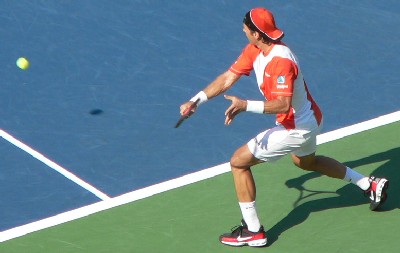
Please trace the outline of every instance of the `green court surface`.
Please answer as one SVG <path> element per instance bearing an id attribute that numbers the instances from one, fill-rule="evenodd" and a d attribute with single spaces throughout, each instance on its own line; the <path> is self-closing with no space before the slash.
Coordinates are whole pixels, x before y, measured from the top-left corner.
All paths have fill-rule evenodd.
<path id="1" fill-rule="evenodd" d="M 347 252 L 375 253 L 380 252 L 398 252 L 400 248 L 399 236 L 400 232 L 400 200 L 399 196 L 400 168 L 400 121 L 391 124 L 320 145 L 318 153 L 333 157 L 362 173 L 388 177 L 391 182 L 388 192 L 389 198 L 380 212 L 373 212 L 369 210 L 368 200 L 357 187 L 339 180 L 322 177 L 315 173 L 302 171 L 291 164 L 289 156 L 273 164 L 262 164 L 253 169 L 258 188 L 257 202 L 260 218 L 266 228 L 269 242 L 267 247 L 259 248 L 242 247 L 236 248 L 219 244 L 218 236 L 239 223 L 241 218 L 233 187 L 231 175 L 227 173 L 215 177 L 95 214 L 70 222 L 1 243 L 0 252 L 14 253 L 62 253 L 66 252 L 87 253 L 113 252 L 124 253 L 148 253 L 169 252 L 173 253 L 206 252 L 268 252 L 272 253 L 307 252 Z"/>

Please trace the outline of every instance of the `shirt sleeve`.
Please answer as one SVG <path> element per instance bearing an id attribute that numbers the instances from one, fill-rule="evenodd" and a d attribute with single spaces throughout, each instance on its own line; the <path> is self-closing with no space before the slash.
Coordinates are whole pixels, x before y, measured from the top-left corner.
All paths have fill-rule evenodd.
<path id="1" fill-rule="evenodd" d="M 292 96 L 294 88 L 294 82 L 298 75 L 298 68 L 296 64 L 289 59 L 276 57 L 278 58 L 273 59 L 276 60 L 275 64 L 275 70 L 273 74 L 274 82 L 271 86 L 271 94 L 278 96 Z"/>
<path id="2" fill-rule="evenodd" d="M 250 73 L 253 69 L 253 64 L 254 60 L 252 56 L 253 55 L 252 51 L 253 51 L 251 46 L 249 43 L 243 50 L 241 54 L 238 58 L 231 66 L 229 70 L 234 73 L 240 75 L 250 75 Z"/>

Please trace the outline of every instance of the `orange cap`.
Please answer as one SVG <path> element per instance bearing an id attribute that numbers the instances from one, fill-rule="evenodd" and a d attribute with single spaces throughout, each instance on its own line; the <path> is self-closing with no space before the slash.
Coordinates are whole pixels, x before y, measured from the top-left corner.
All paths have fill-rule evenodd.
<path id="1" fill-rule="evenodd" d="M 271 39 L 274 40 L 278 40 L 282 38 L 284 34 L 284 32 L 277 27 L 272 13 L 268 10 L 264 8 L 255 8 L 246 14 L 245 20 L 245 24 L 246 23 L 250 21 L 258 30 L 266 35 Z M 250 20 L 247 20 L 248 16 Z"/>

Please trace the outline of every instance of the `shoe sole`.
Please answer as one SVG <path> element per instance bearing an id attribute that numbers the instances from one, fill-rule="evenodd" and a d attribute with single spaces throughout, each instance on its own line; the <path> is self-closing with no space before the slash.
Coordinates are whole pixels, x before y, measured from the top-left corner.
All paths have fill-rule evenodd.
<path id="1" fill-rule="evenodd" d="M 381 179 L 384 180 L 386 180 L 381 183 L 382 184 L 378 184 L 378 189 L 376 190 L 381 192 L 380 201 L 376 204 L 375 205 L 373 201 L 370 205 L 370 210 L 373 211 L 374 211 L 380 208 L 385 202 L 387 198 L 387 192 L 386 192 L 389 186 L 389 181 L 385 179 Z"/>
<path id="2" fill-rule="evenodd" d="M 237 247 L 245 246 L 247 245 L 251 247 L 261 247 L 266 245 L 267 243 L 267 238 L 263 239 L 255 240 L 252 241 L 246 242 L 226 242 L 222 241 L 220 242 L 226 245 Z"/>

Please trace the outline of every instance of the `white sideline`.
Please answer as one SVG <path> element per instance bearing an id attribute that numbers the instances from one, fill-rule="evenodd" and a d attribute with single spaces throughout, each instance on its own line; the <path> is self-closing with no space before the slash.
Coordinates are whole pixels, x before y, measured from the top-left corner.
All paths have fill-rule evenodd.
<path id="1" fill-rule="evenodd" d="M 66 169 L 57 164 L 46 157 L 42 154 L 17 139 L 6 132 L 0 128 L 0 136 L 12 144 L 19 148 L 23 150 L 35 158 L 61 174 L 77 184 L 95 195 L 102 200 L 111 199 L 106 194 L 100 191 L 88 183 L 79 178 L 75 175 Z"/>
<path id="2" fill-rule="evenodd" d="M 173 189 L 177 188 L 207 179 L 230 171 L 229 163 L 225 163 L 220 165 L 182 176 L 178 178 L 170 180 L 144 188 L 127 193 L 116 197 L 107 199 L 96 203 L 63 213 L 41 220 L 24 225 L 0 232 L 0 242 L 2 242 L 19 237 L 27 234 L 74 220 L 105 210 L 142 199 Z M 318 144 L 321 144 L 336 140 L 354 134 L 398 121 L 400 121 L 400 111 L 381 116 L 374 119 L 322 134 L 318 136 L 317 140 Z"/>

